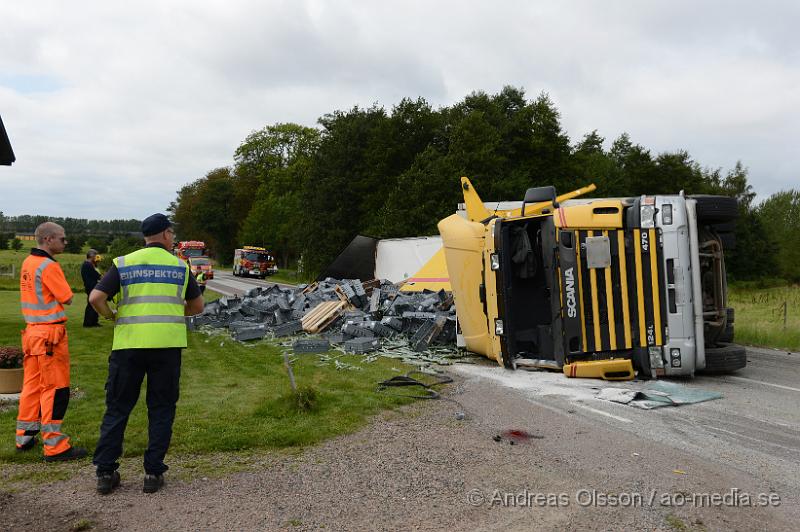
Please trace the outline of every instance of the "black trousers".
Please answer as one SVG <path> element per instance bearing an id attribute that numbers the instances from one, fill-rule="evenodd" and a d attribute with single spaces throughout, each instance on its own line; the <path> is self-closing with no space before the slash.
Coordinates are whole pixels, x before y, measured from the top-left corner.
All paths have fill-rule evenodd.
<path id="1" fill-rule="evenodd" d="M 83 326 L 88 327 L 97 325 L 99 322 L 99 315 L 94 309 L 88 302 L 88 293 L 87 296 L 87 303 L 84 314 Z"/>
<path id="2" fill-rule="evenodd" d="M 100 427 L 100 436 L 94 455 L 93 462 L 97 468 L 97 474 L 114 471 L 119 467 L 118 459 L 122 454 L 124 433 L 130 414 L 138 399 L 143 379 L 147 376 L 146 400 L 148 412 L 148 445 L 144 455 L 144 469 L 147 474 L 161 474 L 168 469 L 164 459 L 170 443 L 179 391 L 181 348 L 164 348 L 160 349 L 126 349 L 112 351 L 109 360 L 109 373 L 106 385 L 106 411 Z"/>

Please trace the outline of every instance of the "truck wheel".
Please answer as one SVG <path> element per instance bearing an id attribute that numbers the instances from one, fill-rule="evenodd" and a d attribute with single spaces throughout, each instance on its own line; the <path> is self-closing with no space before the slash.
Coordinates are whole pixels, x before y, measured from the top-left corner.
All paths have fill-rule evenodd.
<path id="1" fill-rule="evenodd" d="M 738 204 L 735 198 L 724 196 L 702 195 L 694 195 L 690 197 L 698 202 L 696 207 L 698 220 L 701 224 L 723 224 L 735 220 L 738 215 Z"/>
<path id="2" fill-rule="evenodd" d="M 736 226 L 736 222 L 725 222 L 727 223 L 713 224 L 711 227 L 719 233 L 730 233 L 735 232 Z"/>
<path id="3" fill-rule="evenodd" d="M 746 367 L 746 351 L 744 347 L 736 344 L 719 344 L 719 347 L 710 348 L 706 348 L 705 352 L 706 364 L 705 369 L 699 372 L 709 374 L 720 374 L 733 372 Z"/>

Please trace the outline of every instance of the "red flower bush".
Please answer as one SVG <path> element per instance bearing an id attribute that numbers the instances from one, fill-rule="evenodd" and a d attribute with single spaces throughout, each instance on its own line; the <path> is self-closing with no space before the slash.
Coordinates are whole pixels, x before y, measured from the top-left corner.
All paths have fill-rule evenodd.
<path id="1" fill-rule="evenodd" d="M 23 353 L 20 348 L 12 346 L 0 346 L 0 369 L 6 369 L 21 368 L 23 363 Z"/>

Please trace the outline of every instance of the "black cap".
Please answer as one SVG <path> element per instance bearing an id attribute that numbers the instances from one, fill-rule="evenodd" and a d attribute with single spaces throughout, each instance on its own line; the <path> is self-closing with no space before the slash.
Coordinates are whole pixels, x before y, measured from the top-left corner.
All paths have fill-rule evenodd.
<path id="1" fill-rule="evenodd" d="M 172 226 L 172 224 L 166 216 L 160 213 L 156 213 L 144 219 L 141 225 L 141 230 L 144 236 L 151 236 L 161 232 Z"/>

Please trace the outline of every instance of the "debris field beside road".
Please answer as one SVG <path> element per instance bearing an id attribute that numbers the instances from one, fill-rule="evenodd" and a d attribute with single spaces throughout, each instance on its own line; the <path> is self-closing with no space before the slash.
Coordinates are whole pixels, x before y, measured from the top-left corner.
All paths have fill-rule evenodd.
<path id="1" fill-rule="evenodd" d="M 294 353 L 320 353 L 321 360 L 329 361 L 332 356 L 324 354 L 334 350 L 352 354 L 363 354 L 367 363 L 379 356 L 397 358 L 421 367 L 451 364 L 453 359 L 464 361 L 474 356 L 455 347 L 456 317 L 452 294 L 444 291 L 401 292 L 392 282 L 377 279 L 365 282 L 327 278 L 323 281 L 290 289 L 273 285 L 269 287 L 254 287 L 240 297 L 224 297 L 206 304 L 202 314 L 187 319 L 190 329 L 213 335 L 226 331 L 232 339 L 242 342 L 265 339 L 279 342 L 286 348 L 291 347 Z M 339 369 L 353 369 L 347 365 L 335 360 Z"/>

